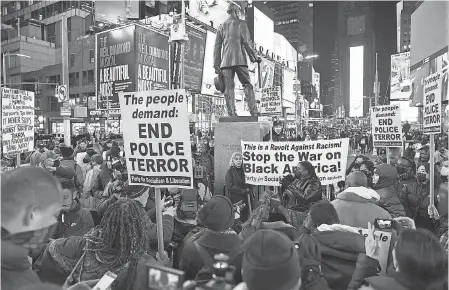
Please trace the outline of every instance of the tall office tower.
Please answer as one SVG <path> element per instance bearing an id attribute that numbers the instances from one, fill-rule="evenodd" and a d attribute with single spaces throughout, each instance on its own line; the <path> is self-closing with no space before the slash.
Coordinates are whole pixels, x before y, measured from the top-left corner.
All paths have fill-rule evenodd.
<path id="1" fill-rule="evenodd" d="M 344 103 L 342 99 L 341 91 L 341 76 L 340 71 L 339 48 L 339 42 L 337 36 L 334 42 L 334 49 L 331 55 L 331 80 L 329 86 L 329 97 L 333 100 L 328 104 L 332 104 L 332 108 L 335 113 L 334 115 L 337 117 L 342 117 L 342 111 L 344 107 Z"/>
<path id="2" fill-rule="evenodd" d="M 375 61 L 376 57 L 375 44 L 375 37 L 373 25 L 373 11 L 372 2 L 365 2 L 354 1 L 350 2 L 338 2 L 338 13 L 339 71 L 341 79 L 341 95 L 343 98 L 344 110 L 345 116 L 354 117 L 368 116 L 370 100 L 374 99 Z"/>
<path id="3" fill-rule="evenodd" d="M 420 1 L 401 1 L 396 4 L 397 10 L 397 53 L 403 52 L 410 51 L 411 31 L 411 16 L 413 12 L 414 12 Z"/>

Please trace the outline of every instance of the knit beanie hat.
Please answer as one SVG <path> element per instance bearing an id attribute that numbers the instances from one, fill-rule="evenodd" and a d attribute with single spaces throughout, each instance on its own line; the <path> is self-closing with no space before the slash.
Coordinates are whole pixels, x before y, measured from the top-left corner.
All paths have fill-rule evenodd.
<path id="1" fill-rule="evenodd" d="M 111 147 L 109 151 L 110 151 L 110 155 L 113 157 L 120 157 L 120 148 L 118 147 Z"/>
<path id="2" fill-rule="evenodd" d="M 123 188 L 123 194 L 130 199 L 135 199 L 143 195 L 148 189 L 148 187 L 140 185 L 130 185 L 127 183 Z"/>
<path id="3" fill-rule="evenodd" d="M 103 159 L 101 155 L 100 154 L 96 154 L 91 157 L 91 162 L 96 162 L 96 164 L 101 164 L 103 163 Z"/>
<path id="4" fill-rule="evenodd" d="M 242 266 L 242 274 L 243 280 L 247 285 L 249 290 L 291 290 L 297 285 L 301 277 L 301 268 L 297 251 L 291 241 L 284 234 L 271 230 L 264 229 L 256 232 L 249 238 L 245 245 L 245 251 L 243 255 Z"/>
<path id="5" fill-rule="evenodd" d="M 74 148 L 63 146 L 61 147 L 60 145 L 61 155 L 66 158 L 67 158 L 73 155 L 74 150 L 72 149 Z"/>
<path id="6" fill-rule="evenodd" d="M 212 231 L 222 231 L 230 229 L 234 224 L 235 214 L 232 203 L 229 198 L 221 195 L 216 195 L 211 198 L 198 212 L 197 216 L 201 224 L 202 224 Z"/>

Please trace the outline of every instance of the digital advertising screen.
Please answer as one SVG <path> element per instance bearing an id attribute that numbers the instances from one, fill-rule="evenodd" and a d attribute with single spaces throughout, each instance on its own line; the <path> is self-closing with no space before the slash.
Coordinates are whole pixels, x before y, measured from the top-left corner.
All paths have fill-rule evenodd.
<path id="1" fill-rule="evenodd" d="M 363 95 L 364 73 L 364 46 L 356 46 L 354 47 L 350 47 L 350 104 L 349 117 L 363 117 Z"/>
<path id="2" fill-rule="evenodd" d="M 390 93 L 390 100 L 409 100 L 411 93 L 410 65 L 410 51 L 402 53 L 391 55 Z"/>
<path id="3" fill-rule="evenodd" d="M 211 26 L 216 29 L 223 23 L 227 20 L 228 16 L 227 11 L 229 4 L 229 0 L 189 0 L 189 15 L 194 18 L 206 24 Z"/>
<path id="4" fill-rule="evenodd" d="M 254 6 L 254 41 L 257 46 L 257 50 L 261 45 L 264 49 L 264 51 L 269 50 L 271 54 L 271 52 L 275 52 L 274 33 L 274 22 L 266 15 Z"/>

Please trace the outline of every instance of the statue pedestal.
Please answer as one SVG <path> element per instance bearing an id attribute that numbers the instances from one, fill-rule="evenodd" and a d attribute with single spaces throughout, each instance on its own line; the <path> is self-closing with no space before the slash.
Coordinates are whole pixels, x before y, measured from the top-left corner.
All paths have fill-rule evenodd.
<path id="1" fill-rule="evenodd" d="M 266 129 L 263 123 L 259 123 L 257 117 L 224 117 L 219 119 L 220 122 L 216 124 L 214 131 L 215 131 L 215 147 L 214 158 L 215 190 L 214 195 L 224 195 L 225 176 L 226 172 L 229 168 L 230 158 L 234 152 L 241 152 L 241 141 L 262 141 L 263 137 L 266 133 Z"/>

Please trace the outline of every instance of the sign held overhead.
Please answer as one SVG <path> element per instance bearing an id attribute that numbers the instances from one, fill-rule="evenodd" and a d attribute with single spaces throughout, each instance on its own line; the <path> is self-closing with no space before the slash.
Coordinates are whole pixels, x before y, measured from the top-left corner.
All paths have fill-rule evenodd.
<path id="1" fill-rule="evenodd" d="M 424 114 L 423 118 L 424 122 L 423 126 L 425 134 L 437 134 L 441 133 L 441 127 L 442 123 L 441 118 L 441 114 L 442 92 L 441 88 L 442 82 L 442 78 L 440 73 L 435 73 L 428 76 L 424 81 L 424 98 L 423 103 L 424 109 L 423 114 Z"/>
<path id="2" fill-rule="evenodd" d="M 376 106 L 371 108 L 371 122 L 372 126 L 373 146 L 376 147 L 402 147 L 402 133 L 401 124 L 400 105 L 385 105 L 383 106 Z"/>

